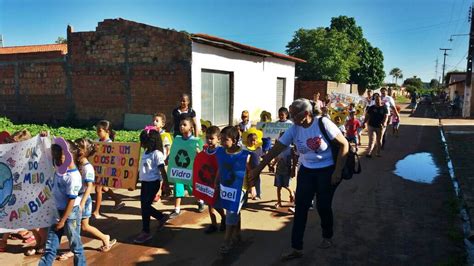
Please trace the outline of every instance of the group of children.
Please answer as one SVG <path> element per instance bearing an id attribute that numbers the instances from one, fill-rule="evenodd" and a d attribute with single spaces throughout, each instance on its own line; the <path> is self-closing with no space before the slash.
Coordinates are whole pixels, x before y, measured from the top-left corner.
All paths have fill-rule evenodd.
<path id="1" fill-rule="evenodd" d="M 253 199 L 259 199 L 261 194 L 260 177 L 249 179 L 249 172 L 257 166 L 265 152 L 270 149 L 272 140 L 263 138 L 256 129 L 249 126 L 249 113 L 245 110 L 242 114 L 242 122 L 237 126 L 228 126 L 221 130 L 214 125 L 205 129 L 204 146 L 202 139 L 193 135 L 195 124 L 189 117 L 180 121 L 179 134 L 173 139 L 170 134 L 164 131 L 166 116 L 160 112 L 153 116 L 153 125 L 147 127 L 140 133 L 140 143 L 143 150 L 139 167 L 140 195 L 142 226 L 141 232 L 134 238 L 134 243 L 143 243 L 151 239 L 150 226 L 151 216 L 158 221 L 158 229 L 162 229 L 168 219 L 176 217 L 180 214 L 181 199 L 187 194 L 192 195 L 193 188 L 178 182 L 170 183 L 166 169 L 168 158 L 177 152 L 172 143 L 185 143 L 194 147 L 196 154 L 203 153 L 217 162 L 213 183 L 215 191 L 213 204 L 208 204 L 211 223 L 204 232 L 208 234 L 218 231 L 225 231 L 224 242 L 220 249 L 221 253 L 228 253 L 233 246 L 241 241 L 240 233 L 241 223 L 240 214 L 242 206 L 249 196 Z M 27 251 L 27 255 L 42 254 L 40 265 L 51 265 L 55 259 L 64 260 L 74 257 L 74 265 L 85 265 L 85 260 L 80 235 L 82 230 L 103 242 L 100 251 L 107 253 L 118 241 L 90 224 L 90 218 L 101 219 L 107 218 L 100 213 L 103 192 L 116 202 L 112 210 L 118 210 L 124 206 L 120 196 L 111 189 L 96 183 L 94 168 L 87 159 L 96 153 L 96 146 L 90 139 L 82 138 L 72 141 L 67 141 L 61 138 L 54 138 L 51 148 L 51 161 L 56 170 L 55 175 L 54 197 L 59 216 L 57 223 L 48 228 L 33 230 L 36 237 L 36 246 Z M 282 206 L 281 189 L 287 189 L 290 195 L 290 201 L 294 202 L 294 193 L 289 187 L 293 155 L 290 147 L 288 150 L 281 154 L 271 166 L 276 166 L 274 183 L 277 188 L 277 208 Z M 237 207 L 229 207 L 220 197 L 220 192 L 233 182 L 240 182 Z M 110 122 L 103 120 L 96 124 L 98 142 L 112 142 L 115 136 Z M 164 214 L 153 207 L 153 203 L 173 194 L 175 205 L 172 214 Z M 56 256 L 62 235 L 66 235 L 69 241 L 70 251 Z M 279 110 L 279 122 L 290 123 L 288 110 L 284 107 Z M 264 113 L 261 121 L 271 121 L 270 113 Z M 203 212 L 205 202 L 198 199 L 198 209 Z M 95 206 L 93 209 L 91 194 L 94 189 L 96 194 Z M 4 244 L 0 247 L 4 250 L 9 234 L 3 234 Z M 17 138 L 16 142 L 28 139 L 32 136 L 27 133 L 29 137 Z M 59 171 L 64 164 L 68 164 L 64 172 Z M 220 218 L 220 226 L 217 220 L 216 211 Z M 44 137 L 48 133 L 42 133 Z"/>

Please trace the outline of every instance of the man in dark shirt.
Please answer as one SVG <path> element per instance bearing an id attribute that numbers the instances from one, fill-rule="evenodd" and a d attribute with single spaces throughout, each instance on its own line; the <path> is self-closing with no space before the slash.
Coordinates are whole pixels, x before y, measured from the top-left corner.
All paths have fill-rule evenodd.
<path id="1" fill-rule="evenodd" d="M 375 104 L 369 107 L 366 117 L 366 122 L 368 125 L 369 145 L 368 150 L 366 157 L 371 158 L 375 146 L 376 150 L 375 155 L 380 157 L 380 151 L 382 144 L 382 137 L 384 133 L 387 123 L 389 114 L 386 106 L 382 103 L 381 98 L 379 94 L 374 94 Z"/>

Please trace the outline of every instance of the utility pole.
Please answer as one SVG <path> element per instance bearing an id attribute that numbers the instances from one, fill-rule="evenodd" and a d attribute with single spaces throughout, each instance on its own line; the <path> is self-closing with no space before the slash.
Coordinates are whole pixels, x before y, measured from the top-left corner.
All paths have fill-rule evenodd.
<path id="1" fill-rule="evenodd" d="M 442 70 L 442 83 L 444 87 L 445 81 L 446 83 L 445 78 L 445 66 L 446 56 L 448 55 L 446 51 L 451 50 L 453 49 L 445 48 L 441 48 L 439 49 L 444 51 L 443 67 Z"/>
<path id="2" fill-rule="evenodd" d="M 474 28 L 474 20 L 472 17 L 474 11 L 474 7 L 472 5 L 471 7 L 469 19 L 471 23 L 470 27 L 469 40 L 469 44 L 467 62 L 466 74 L 466 78 L 464 94 L 464 100 L 462 114 L 463 117 L 471 117 L 471 101 L 474 99 L 471 99 L 472 95 L 472 61 L 474 50 L 474 36 L 473 32 Z"/>

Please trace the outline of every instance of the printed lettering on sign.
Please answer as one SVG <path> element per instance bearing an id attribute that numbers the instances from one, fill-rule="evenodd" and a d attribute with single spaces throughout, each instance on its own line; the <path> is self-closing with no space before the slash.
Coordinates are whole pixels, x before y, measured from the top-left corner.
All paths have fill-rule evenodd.
<path id="1" fill-rule="evenodd" d="M 236 200 L 237 194 L 237 190 L 232 188 L 226 187 L 221 184 L 220 187 L 220 193 L 221 199 L 230 201 L 235 202 Z"/>
<path id="2" fill-rule="evenodd" d="M 171 175 L 169 175 L 173 178 L 185 180 L 191 180 L 192 176 L 192 170 L 176 168 L 172 168 L 171 171 Z"/>
<path id="3" fill-rule="evenodd" d="M 105 186 L 117 188 L 135 188 L 138 169 L 140 147 L 139 143 L 122 143 L 116 142 L 112 143 L 98 142 L 94 142 L 98 147 L 98 152 L 88 160 L 93 164 L 96 174 L 96 183 Z"/>
<path id="4" fill-rule="evenodd" d="M 196 190 L 202 193 L 208 195 L 206 196 L 213 197 L 214 195 L 214 189 L 211 187 L 207 186 L 197 183 L 196 182 L 196 187 L 195 185 Z"/>

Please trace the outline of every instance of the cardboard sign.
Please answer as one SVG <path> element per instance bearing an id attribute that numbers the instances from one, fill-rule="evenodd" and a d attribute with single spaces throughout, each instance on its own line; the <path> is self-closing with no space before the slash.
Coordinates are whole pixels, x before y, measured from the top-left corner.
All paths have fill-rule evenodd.
<path id="1" fill-rule="evenodd" d="M 135 188 L 138 175 L 138 166 L 140 162 L 139 158 L 140 150 L 140 143 L 110 142 L 94 142 L 97 146 L 98 152 L 89 158 L 90 163 L 94 166 L 96 177 L 96 184 L 100 184 L 104 186 L 115 188 Z"/>
<path id="2" fill-rule="evenodd" d="M 202 140 L 198 138 L 194 137 L 184 140 L 179 134 L 174 140 L 171 149 L 169 157 L 167 173 L 169 182 L 174 183 L 179 183 L 191 186 L 193 185 L 193 164 L 198 150 L 202 150 Z"/>
<path id="3" fill-rule="evenodd" d="M 279 138 L 279 134 L 284 131 L 285 131 L 293 125 L 292 123 L 276 122 L 258 122 L 257 125 L 257 129 L 259 129 L 264 132 L 263 133 L 264 137 L 268 138 L 277 139 Z"/>
<path id="4" fill-rule="evenodd" d="M 193 196 L 204 201 L 206 203 L 212 206 L 215 204 L 217 197 L 215 186 L 215 181 L 218 168 L 217 159 L 216 154 L 209 154 L 205 151 L 201 151 L 203 152 L 198 153 L 194 161 L 193 172 Z"/>
<path id="5" fill-rule="evenodd" d="M 216 153 L 218 162 L 220 182 L 219 193 L 221 203 L 223 208 L 230 211 L 239 212 L 242 205 L 241 198 L 242 200 L 243 187 L 247 164 L 247 159 L 249 155 L 249 151 L 245 150 L 235 154 L 229 154 L 222 148 L 218 148 Z"/>
<path id="6" fill-rule="evenodd" d="M 31 229 L 51 226 L 55 221 L 57 214 L 55 203 L 53 198 L 52 191 L 54 184 L 54 171 L 51 160 L 51 142 L 48 138 L 36 136 L 28 140 L 16 143 L 6 144 L 0 144 L 0 233 L 17 231 L 21 229 Z"/>

